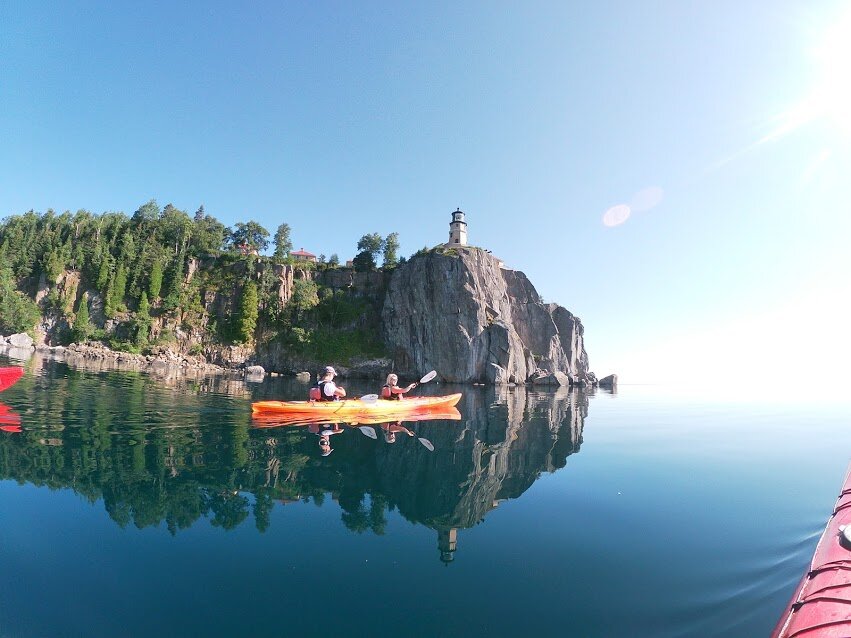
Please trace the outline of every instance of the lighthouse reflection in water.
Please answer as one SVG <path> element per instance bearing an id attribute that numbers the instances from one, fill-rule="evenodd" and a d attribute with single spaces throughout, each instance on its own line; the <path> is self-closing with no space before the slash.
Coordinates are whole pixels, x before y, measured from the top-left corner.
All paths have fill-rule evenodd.
<path id="1" fill-rule="evenodd" d="M 0 477 L 34 485 L 69 488 L 93 502 L 101 500 L 106 514 L 119 526 L 160 527 L 174 535 L 206 518 L 216 527 L 231 529 L 248 525 L 263 533 L 272 525 L 274 509 L 301 501 L 323 506 L 330 499 L 340 507 L 340 530 L 384 535 L 391 511 L 435 531 L 438 559 L 449 564 L 463 545 L 463 531 L 482 521 L 502 500 L 519 498 L 541 474 L 563 468 L 568 456 L 579 450 L 588 400 L 584 394 L 563 390 L 538 393 L 522 389 L 465 388 L 460 413 L 440 415 L 438 419 L 371 424 L 287 424 L 252 421 L 247 411 L 249 400 L 267 395 L 300 396 L 305 387 L 287 379 L 255 386 L 222 378 L 191 381 L 183 379 L 157 380 L 139 374 L 74 372 L 62 364 L 44 362 L 38 375 L 23 380 L 2 411 L 8 427 L 0 442 Z"/>

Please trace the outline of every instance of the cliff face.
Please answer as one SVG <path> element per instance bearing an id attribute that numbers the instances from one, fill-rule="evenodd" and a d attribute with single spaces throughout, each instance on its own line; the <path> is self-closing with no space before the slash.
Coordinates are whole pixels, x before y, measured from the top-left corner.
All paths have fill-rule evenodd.
<path id="1" fill-rule="evenodd" d="M 417 376 L 431 369 L 437 369 L 442 379 L 452 382 L 521 383 L 542 379 L 584 385 L 593 381 L 584 347 L 582 323 L 567 310 L 555 304 L 544 304 L 524 273 L 503 268 L 500 261 L 484 250 L 465 247 L 416 255 L 395 271 L 389 283 L 382 314 L 384 336 L 394 360 L 395 369 L 403 375 Z"/>

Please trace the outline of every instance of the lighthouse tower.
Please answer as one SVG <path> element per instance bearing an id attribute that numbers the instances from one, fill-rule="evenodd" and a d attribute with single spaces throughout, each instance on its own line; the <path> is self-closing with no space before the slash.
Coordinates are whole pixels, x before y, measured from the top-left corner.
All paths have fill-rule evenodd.
<path id="1" fill-rule="evenodd" d="M 448 246 L 457 245 L 467 246 L 467 226 L 464 213 L 458 209 L 452 213 L 452 219 L 450 223 L 450 229 Z"/>

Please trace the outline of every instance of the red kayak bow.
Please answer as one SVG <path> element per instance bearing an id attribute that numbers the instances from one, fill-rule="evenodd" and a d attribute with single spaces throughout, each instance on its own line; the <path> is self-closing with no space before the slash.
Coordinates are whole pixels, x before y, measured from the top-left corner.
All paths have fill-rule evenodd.
<path id="1" fill-rule="evenodd" d="M 24 372 L 23 368 L 17 367 L 0 367 L 0 392 L 4 391 L 16 383 L 20 379 Z"/>
<path id="2" fill-rule="evenodd" d="M 851 466 L 849 466 L 839 497 L 823 534 L 817 546 L 811 563 L 774 631 L 771 638 L 844 638 L 851 635 Z"/>

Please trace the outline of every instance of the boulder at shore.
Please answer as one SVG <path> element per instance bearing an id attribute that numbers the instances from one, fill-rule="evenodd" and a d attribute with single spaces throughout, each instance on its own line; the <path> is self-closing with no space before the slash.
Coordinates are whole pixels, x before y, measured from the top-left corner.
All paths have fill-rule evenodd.
<path id="1" fill-rule="evenodd" d="M 612 374 L 602 378 L 598 382 L 598 387 L 604 389 L 617 390 L 617 374 Z"/>
<path id="2" fill-rule="evenodd" d="M 401 375 L 416 377 L 432 369 L 437 370 L 441 379 L 448 382 L 523 383 L 548 374 L 555 385 L 565 381 L 584 384 L 589 382 L 588 360 L 583 341 L 583 328 L 579 319 L 558 304 L 544 304 L 534 287 L 522 272 L 506 269 L 498 259 L 485 250 L 469 247 L 454 247 L 418 254 L 396 269 L 389 283 L 382 314 L 384 335 L 393 359 L 393 369 Z"/>
<path id="3" fill-rule="evenodd" d="M 11 346 L 19 348 L 29 348 L 33 347 L 34 341 L 28 334 L 24 333 L 17 333 L 9 336 L 8 341 Z"/>

